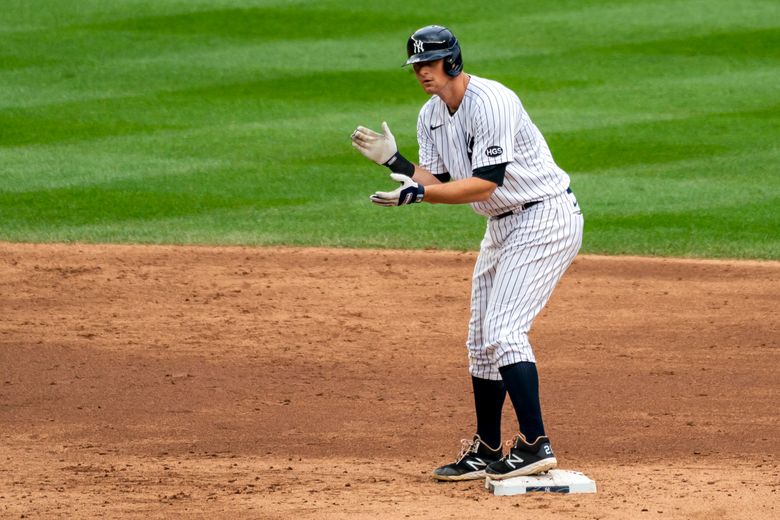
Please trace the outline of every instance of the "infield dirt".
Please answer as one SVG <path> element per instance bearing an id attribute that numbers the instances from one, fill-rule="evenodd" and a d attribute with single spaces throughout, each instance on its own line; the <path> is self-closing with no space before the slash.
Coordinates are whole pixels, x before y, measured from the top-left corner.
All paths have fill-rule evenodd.
<path id="1" fill-rule="evenodd" d="M 432 467 L 454 460 L 461 439 L 473 435 L 474 419 L 464 345 L 474 253 L 265 248 L 0 244 L 0 518 L 144 517 L 149 518 L 707 518 L 770 518 L 778 516 L 780 432 L 778 426 L 780 263 L 707 261 L 579 256 L 537 321 L 531 335 L 539 365 L 546 425 L 562 468 L 581 470 L 597 481 L 598 494 L 491 497 L 479 482 L 440 484 L 428 477 Z M 505 437 L 510 438 L 517 424 L 507 403 L 504 418 Z"/>

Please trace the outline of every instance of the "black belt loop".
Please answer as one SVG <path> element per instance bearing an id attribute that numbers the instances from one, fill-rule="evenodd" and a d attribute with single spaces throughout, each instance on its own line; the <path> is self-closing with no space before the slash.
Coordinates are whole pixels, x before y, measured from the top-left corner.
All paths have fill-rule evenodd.
<path id="1" fill-rule="evenodd" d="M 511 210 L 492 217 L 493 220 L 500 220 L 509 216 L 513 215 L 518 210 Z M 524 204 L 520 207 L 520 211 L 524 211 L 542 202 L 541 199 L 537 201 L 532 201 Z M 573 193 L 570 187 L 567 187 L 566 192 L 570 194 Z"/>

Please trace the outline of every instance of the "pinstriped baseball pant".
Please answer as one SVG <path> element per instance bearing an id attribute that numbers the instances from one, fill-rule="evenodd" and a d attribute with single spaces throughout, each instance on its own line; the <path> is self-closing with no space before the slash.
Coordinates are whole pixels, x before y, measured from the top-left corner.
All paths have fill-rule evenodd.
<path id="1" fill-rule="evenodd" d="M 582 243 L 583 217 L 573 193 L 565 193 L 546 200 L 526 210 L 499 220 L 489 219 L 473 274 L 470 323 L 467 344 L 469 355 L 469 367 L 471 375 L 482 379 L 500 380 L 499 367 L 519 362 L 536 362 L 528 337 L 532 322 L 550 298 L 554 288 L 575 257 Z"/>

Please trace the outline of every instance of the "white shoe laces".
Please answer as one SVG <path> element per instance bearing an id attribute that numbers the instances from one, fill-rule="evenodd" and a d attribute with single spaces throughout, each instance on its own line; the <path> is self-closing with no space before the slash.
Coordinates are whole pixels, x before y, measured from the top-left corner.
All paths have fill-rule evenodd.
<path id="1" fill-rule="evenodd" d="M 461 439 L 461 448 L 456 463 L 458 463 L 471 453 L 477 453 L 480 440 L 475 438 L 471 440 L 467 439 Z"/>
<path id="2" fill-rule="evenodd" d="M 503 456 L 501 460 L 509 459 L 512 453 L 512 449 L 516 446 L 518 440 L 521 439 L 525 442 L 525 437 L 520 433 L 514 435 L 512 439 L 505 441 L 505 445 L 508 449 L 507 454 Z"/>
<path id="3" fill-rule="evenodd" d="M 505 442 L 506 447 L 510 449 L 515 447 L 515 446 L 517 442 L 521 437 L 525 442 L 525 437 L 521 434 L 519 433 L 514 435 L 512 439 Z"/>

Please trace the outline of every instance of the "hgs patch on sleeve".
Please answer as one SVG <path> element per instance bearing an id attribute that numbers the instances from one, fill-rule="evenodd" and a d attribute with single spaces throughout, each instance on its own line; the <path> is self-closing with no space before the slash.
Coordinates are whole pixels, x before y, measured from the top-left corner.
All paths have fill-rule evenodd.
<path id="1" fill-rule="evenodd" d="M 486 156 L 491 157 L 495 157 L 499 156 L 503 154 L 503 149 L 499 146 L 491 146 L 487 148 L 485 152 Z"/>

